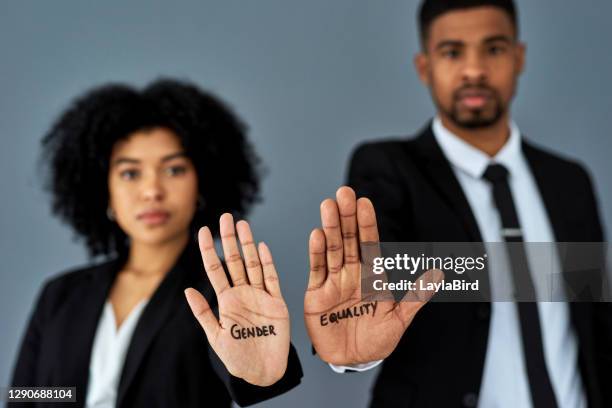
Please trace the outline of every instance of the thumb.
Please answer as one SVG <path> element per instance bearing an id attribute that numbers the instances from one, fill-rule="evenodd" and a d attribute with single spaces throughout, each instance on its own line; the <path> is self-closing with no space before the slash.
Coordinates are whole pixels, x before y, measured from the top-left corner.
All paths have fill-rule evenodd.
<path id="1" fill-rule="evenodd" d="M 219 324 L 208 303 L 204 296 L 198 291 L 192 288 L 187 288 L 184 292 L 190 308 L 195 318 L 196 318 L 203 329 L 208 339 L 209 343 L 213 343 L 217 336 L 220 328 Z"/>

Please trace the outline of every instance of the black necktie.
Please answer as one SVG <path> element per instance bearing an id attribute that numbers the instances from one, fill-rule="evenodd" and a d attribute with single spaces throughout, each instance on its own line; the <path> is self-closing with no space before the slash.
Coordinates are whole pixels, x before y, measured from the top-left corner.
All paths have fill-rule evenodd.
<path id="1" fill-rule="evenodd" d="M 512 268 L 515 294 L 520 322 L 523 348 L 532 401 L 535 408 L 557 408 L 557 403 L 545 362 L 538 309 L 536 302 L 535 289 L 529 271 L 524 245 L 519 243 L 523 243 L 523 237 L 507 178 L 508 172 L 506 168 L 499 164 L 490 164 L 482 177 L 492 183 L 494 200 L 502 221 L 502 234 L 506 242 L 515 244 L 507 245 Z"/>

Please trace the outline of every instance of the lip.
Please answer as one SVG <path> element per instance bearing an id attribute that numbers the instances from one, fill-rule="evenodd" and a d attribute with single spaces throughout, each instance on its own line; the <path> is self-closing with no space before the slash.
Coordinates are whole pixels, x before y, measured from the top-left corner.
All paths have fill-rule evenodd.
<path id="1" fill-rule="evenodd" d="M 481 108 L 485 106 L 487 102 L 491 99 L 491 92 L 484 89 L 466 89 L 458 93 L 458 101 L 462 104 L 469 108 Z"/>
<path id="2" fill-rule="evenodd" d="M 480 108 L 484 107 L 489 99 L 488 96 L 484 95 L 465 95 L 460 98 L 460 102 L 464 105 L 469 108 Z"/>
<path id="3" fill-rule="evenodd" d="M 146 210 L 142 212 L 137 215 L 137 219 L 148 225 L 160 225 L 165 223 L 169 219 L 170 215 L 169 211 L 155 209 L 153 210 Z"/>

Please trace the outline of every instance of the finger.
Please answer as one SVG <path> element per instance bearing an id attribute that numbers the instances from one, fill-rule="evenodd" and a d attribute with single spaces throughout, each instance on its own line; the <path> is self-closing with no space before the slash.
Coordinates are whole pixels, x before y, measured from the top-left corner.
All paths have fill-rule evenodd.
<path id="1" fill-rule="evenodd" d="M 222 264 L 216 252 L 212 235 L 208 227 L 204 227 L 199 230 L 198 237 L 198 242 L 206 273 L 217 296 L 218 296 L 230 286 Z"/>
<path id="2" fill-rule="evenodd" d="M 220 218 L 220 231 L 225 261 L 234 286 L 239 286 L 248 283 L 243 261 L 237 244 L 234 223 L 232 215 L 228 213 L 224 213 Z"/>
<path id="3" fill-rule="evenodd" d="M 280 288 L 279 279 L 276 271 L 271 253 L 268 247 L 264 242 L 259 242 L 258 249 L 259 257 L 263 266 L 263 277 L 265 284 L 265 288 L 271 296 L 278 297 L 282 297 Z"/>
<path id="4" fill-rule="evenodd" d="M 374 207 L 371 201 L 367 198 L 361 197 L 357 202 L 357 221 L 359 233 L 359 239 L 360 243 L 379 243 L 379 235 Z"/>
<path id="5" fill-rule="evenodd" d="M 361 262 L 371 271 L 374 259 L 380 257 L 381 253 L 377 223 L 373 205 L 369 199 L 365 198 L 360 198 L 356 204 L 358 230 L 359 232 L 359 247 L 361 258 Z"/>
<path id="6" fill-rule="evenodd" d="M 322 286 L 326 279 L 327 274 L 326 261 L 326 250 L 325 235 L 321 229 L 315 229 L 310 233 L 309 244 L 309 249 L 310 269 L 308 286 L 308 290 L 316 289 Z"/>
<path id="7" fill-rule="evenodd" d="M 353 265 L 359 263 L 359 250 L 357 238 L 356 197 L 355 192 L 349 187 L 343 186 L 336 192 L 337 203 L 339 211 L 341 230 L 343 245 L 344 265 Z"/>
<path id="8" fill-rule="evenodd" d="M 220 327 L 218 322 L 207 301 L 200 292 L 192 288 L 187 288 L 184 292 L 191 311 L 203 329 L 208 339 L 209 343 L 213 344 L 217 337 Z"/>
<path id="9" fill-rule="evenodd" d="M 236 228 L 244 256 L 244 262 L 245 264 L 249 282 L 253 286 L 260 289 L 264 289 L 262 267 L 258 253 L 249 224 L 246 221 L 242 220 L 236 224 Z"/>
<path id="10" fill-rule="evenodd" d="M 325 199 L 321 205 L 321 217 L 323 229 L 325 235 L 326 251 L 326 257 L 327 269 L 330 275 L 333 275 L 337 273 L 342 269 L 343 261 L 343 250 L 338 207 L 336 201 L 331 199 Z"/>

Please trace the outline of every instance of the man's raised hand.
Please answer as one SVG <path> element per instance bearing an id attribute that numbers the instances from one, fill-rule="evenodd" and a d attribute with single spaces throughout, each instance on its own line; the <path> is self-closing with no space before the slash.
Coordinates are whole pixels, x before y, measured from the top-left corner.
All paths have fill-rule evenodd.
<path id="1" fill-rule="evenodd" d="M 377 301 L 361 300 L 361 270 L 360 243 L 378 244 L 379 236 L 374 207 L 368 198 L 357 199 L 354 191 L 348 187 L 341 187 L 336 194 L 336 200 L 328 199 L 323 201 L 320 208 L 322 227 L 312 231 L 309 242 L 310 274 L 304 301 L 304 317 L 308 333 L 316 351 L 322 360 L 335 365 L 350 365 L 375 361 L 386 358 L 394 349 L 415 315 L 426 302 L 414 297 L 414 293 L 408 293 L 404 299 L 414 300 L 397 302 L 391 300 Z"/>

